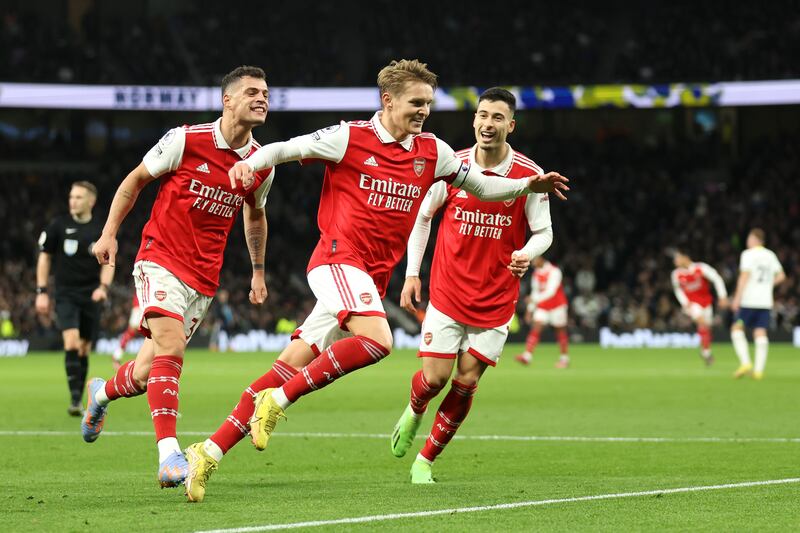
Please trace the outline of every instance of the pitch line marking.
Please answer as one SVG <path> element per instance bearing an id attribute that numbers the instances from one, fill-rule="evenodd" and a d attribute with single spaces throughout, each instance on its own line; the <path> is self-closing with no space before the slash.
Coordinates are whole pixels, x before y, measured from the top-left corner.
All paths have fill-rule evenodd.
<path id="1" fill-rule="evenodd" d="M 624 437 L 602 436 L 535 436 L 495 435 L 455 435 L 455 440 L 546 442 L 582 442 L 595 443 L 599 442 L 640 443 L 800 443 L 800 437 Z M 282 437 L 297 438 L 351 438 L 384 439 L 390 438 L 390 434 L 317 432 L 283 432 L 275 434 Z M 0 430 L 0 436 L 79 436 L 79 431 Z M 153 436 L 152 431 L 104 431 L 102 435 L 114 437 L 123 436 Z M 179 436 L 196 436 L 207 437 L 214 432 L 192 431 L 180 431 Z M 427 435 L 417 435 L 416 439 L 426 439 Z"/>
<path id="2" fill-rule="evenodd" d="M 337 519 L 251 526 L 246 527 L 200 531 L 195 533 L 244 533 L 346 524 L 368 523 L 373 522 L 424 517 L 457 513 L 466 513 L 501 510 L 540 506 L 556 504 L 604 500 L 708 491 L 796 483 L 800 482 L 800 478 L 787 478 L 773 480 L 753 481 L 715 485 L 699 486 L 597 495 L 507 503 L 483 506 L 444 509 L 424 511 L 355 517 Z"/>

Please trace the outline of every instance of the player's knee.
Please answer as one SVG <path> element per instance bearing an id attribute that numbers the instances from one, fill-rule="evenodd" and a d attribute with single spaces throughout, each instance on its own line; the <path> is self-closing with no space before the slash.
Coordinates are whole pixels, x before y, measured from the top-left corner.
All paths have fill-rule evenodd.
<path id="1" fill-rule="evenodd" d="M 442 389 L 447 383 L 450 377 L 449 373 L 427 371 L 423 373 L 425 380 L 430 387 L 434 389 Z"/>
<path id="2" fill-rule="evenodd" d="M 384 349 L 385 353 L 384 357 L 388 356 L 391 352 L 393 345 L 393 338 L 391 333 L 386 327 L 386 331 L 381 331 L 373 332 L 368 335 L 363 335 L 378 344 Z"/>
<path id="3" fill-rule="evenodd" d="M 470 387 L 477 386 L 481 376 L 481 371 L 460 371 L 455 374 L 454 380 L 463 385 Z"/>
<path id="4" fill-rule="evenodd" d="M 137 361 L 133 366 L 133 370 L 131 374 L 134 381 L 140 388 L 145 389 L 149 376 L 151 368 L 152 362 L 141 362 Z"/>
<path id="5" fill-rule="evenodd" d="M 283 363 L 290 366 L 298 371 L 300 370 L 313 361 L 316 356 L 310 346 L 304 341 L 300 339 L 294 339 L 289 345 L 279 356 L 278 359 Z"/>

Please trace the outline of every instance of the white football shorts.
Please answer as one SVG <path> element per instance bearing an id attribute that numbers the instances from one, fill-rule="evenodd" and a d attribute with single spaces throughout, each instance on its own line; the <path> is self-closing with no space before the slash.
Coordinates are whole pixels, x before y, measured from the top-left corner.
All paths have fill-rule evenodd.
<path id="1" fill-rule="evenodd" d="M 694 302 L 690 302 L 688 308 L 687 314 L 695 321 L 700 319 L 704 319 L 705 323 L 709 325 L 712 323 L 713 317 L 713 305 L 703 306 Z"/>
<path id="2" fill-rule="evenodd" d="M 188 341 L 204 318 L 214 297 L 205 295 L 190 287 L 165 268 L 153 262 L 147 261 L 137 261 L 134 266 L 133 274 L 142 317 L 138 330 L 150 339 L 150 331 L 147 325 L 146 315 L 151 314 L 171 317 L 183 322 L 184 332 Z"/>
<path id="3" fill-rule="evenodd" d="M 460 352 L 467 352 L 491 366 L 496 366 L 501 354 L 509 332 L 509 324 L 491 328 L 479 328 L 458 322 L 436 309 L 433 305 L 429 303 L 422 328 L 418 357 L 429 357 L 455 359 Z"/>
<path id="4" fill-rule="evenodd" d="M 308 273 L 309 286 L 317 299 L 317 303 L 302 325 L 298 327 L 292 337 L 301 339 L 311 346 L 315 354 L 322 352 L 334 342 L 350 335 L 344 324 L 350 316 L 386 316 L 377 288 L 369 274 L 353 266 L 342 264 L 330 264 L 316 267 Z"/>
<path id="5" fill-rule="evenodd" d="M 533 315 L 533 320 L 544 325 L 549 325 L 555 327 L 565 327 L 568 321 L 567 318 L 568 305 L 563 305 L 550 310 L 545 310 L 537 307 Z"/>

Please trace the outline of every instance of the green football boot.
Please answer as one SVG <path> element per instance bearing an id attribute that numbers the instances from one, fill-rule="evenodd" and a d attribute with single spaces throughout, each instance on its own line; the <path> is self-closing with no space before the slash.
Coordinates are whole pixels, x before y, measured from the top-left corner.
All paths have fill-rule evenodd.
<path id="1" fill-rule="evenodd" d="M 399 458 L 405 455 L 412 443 L 415 437 L 422 420 L 422 415 L 415 414 L 409 404 L 406 408 L 395 426 L 391 438 L 391 448 L 393 455 Z"/>
<path id="2" fill-rule="evenodd" d="M 432 484 L 436 483 L 432 475 L 432 465 L 417 458 L 412 465 L 410 472 L 411 482 L 413 484 Z"/>

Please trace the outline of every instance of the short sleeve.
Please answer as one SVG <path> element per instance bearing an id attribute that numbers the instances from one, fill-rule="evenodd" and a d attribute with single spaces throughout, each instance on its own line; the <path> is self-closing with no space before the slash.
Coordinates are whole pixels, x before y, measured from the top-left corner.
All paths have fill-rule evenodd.
<path id="1" fill-rule="evenodd" d="M 252 194 L 248 196 L 248 203 L 257 209 L 263 209 L 265 206 L 267 197 L 271 189 L 275 174 L 275 168 L 273 167 L 270 171 L 268 176 L 256 190 Z"/>
<path id="2" fill-rule="evenodd" d="M 745 251 L 741 253 L 740 259 L 739 270 L 743 272 L 748 272 L 752 271 L 752 267 L 751 254 L 749 254 Z"/>
<path id="3" fill-rule="evenodd" d="M 157 177 L 177 169 L 181 162 L 185 146 L 186 132 L 183 127 L 178 127 L 169 130 L 147 154 L 143 157 L 143 162 L 148 171 L 152 176 Z"/>
<path id="4" fill-rule="evenodd" d="M 552 225 L 549 206 L 550 207 L 549 197 L 547 193 L 531 193 L 526 197 L 525 211 L 530 229 L 534 232 L 542 230 Z"/>
<path id="5" fill-rule="evenodd" d="M 53 220 L 40 234 L 38 242 L 40 252 L 51 254 L 53 254 L 59 249 L 59 239 L 58 222 Z"/>
<path id="6" fill-rule="evenodd" d="M 310 134 L 304 135 L 290 139 L 290 143 L 300 150 L 301 160 L 323 160 L 338 163 L 342 160 L 346 151 L 349 141 L 349 135 L 350 125 L 343 121 L 340 124 L 327 127 L 316 131 Z"/>

